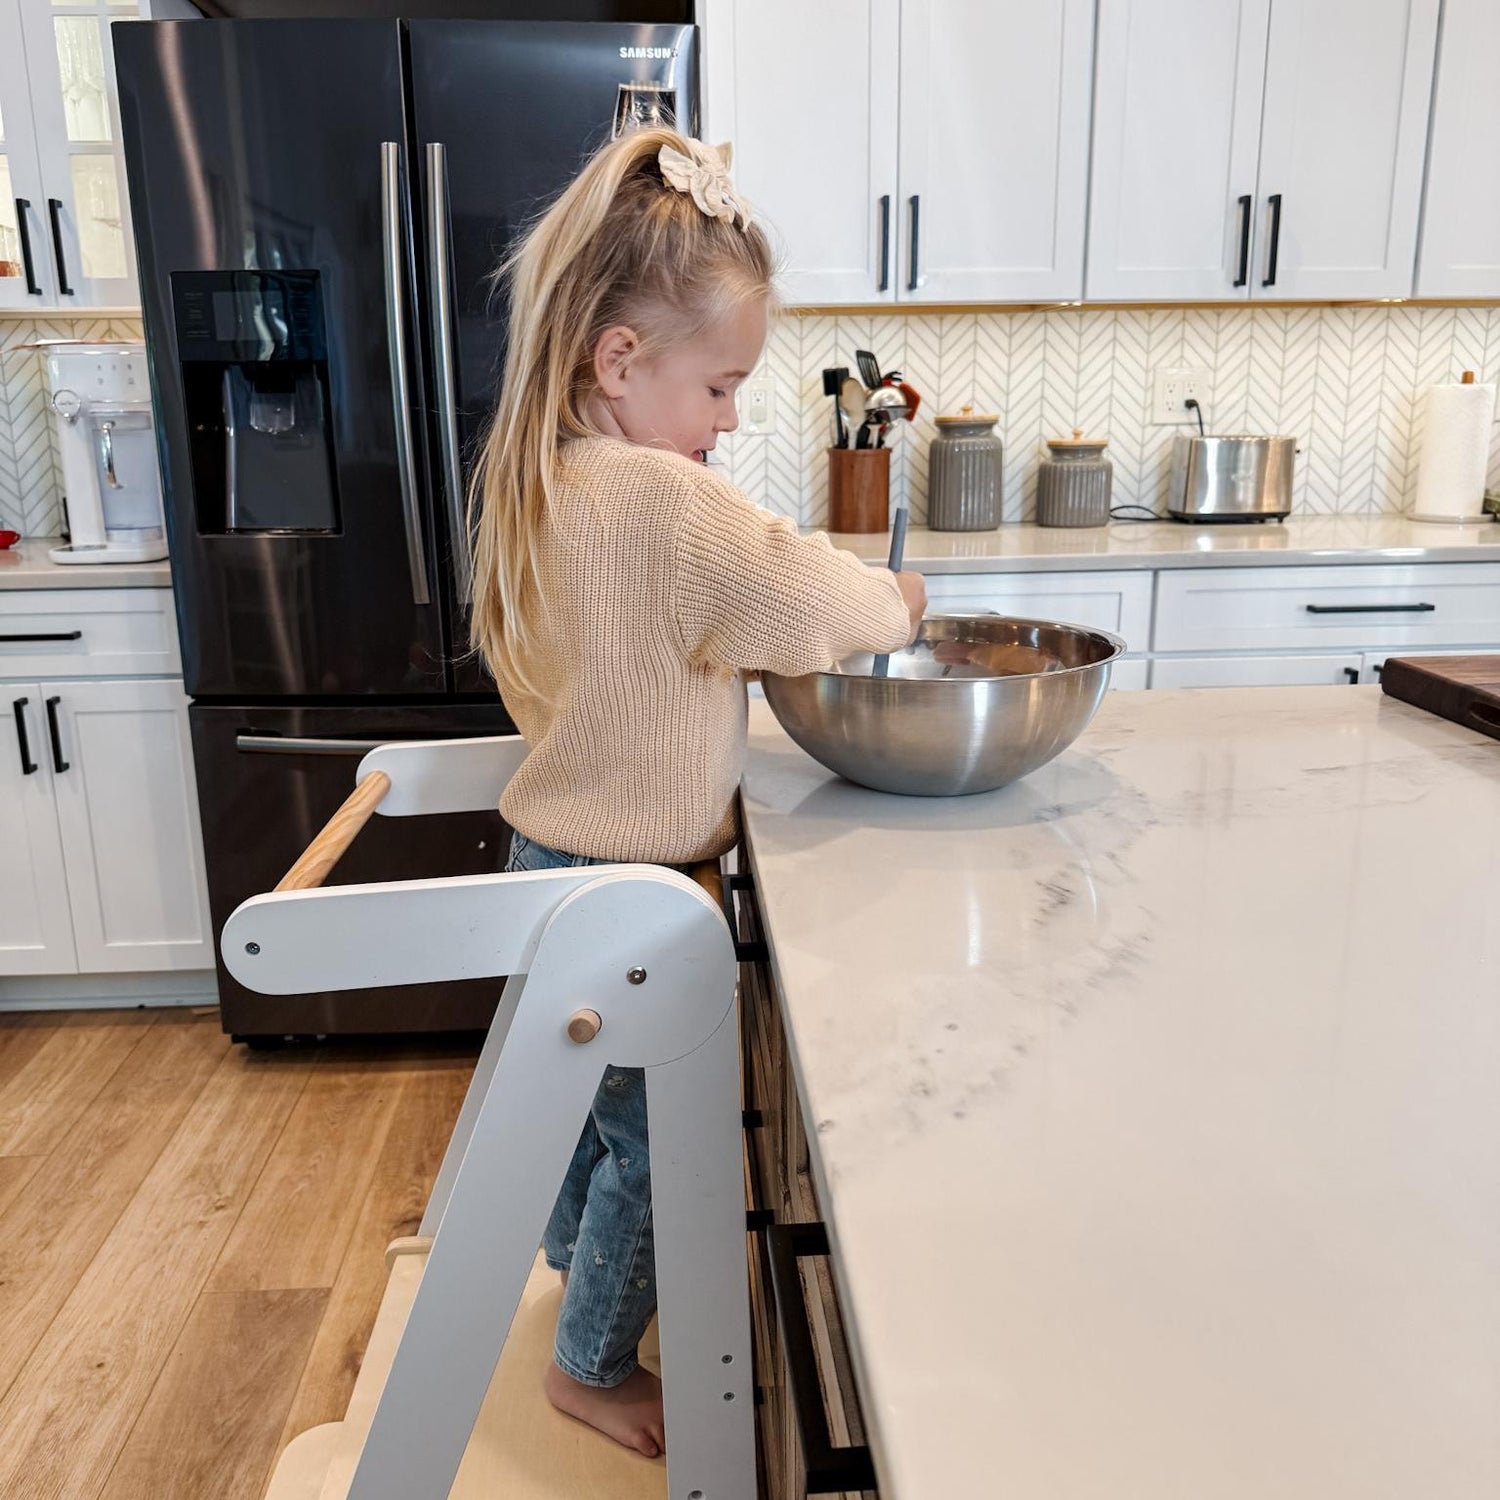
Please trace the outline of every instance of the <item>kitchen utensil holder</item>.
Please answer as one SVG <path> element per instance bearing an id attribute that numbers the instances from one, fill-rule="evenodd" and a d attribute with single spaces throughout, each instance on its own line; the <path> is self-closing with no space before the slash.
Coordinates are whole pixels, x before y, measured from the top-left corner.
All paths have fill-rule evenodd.
<path id="1" fill-rule="evenodd" d="M 829 449 L 829 530 L 840 533 L 868 534 L 883 533 L 889 528 L 890 466 L 891 452 L 888 448 L 868 449 Z"/>

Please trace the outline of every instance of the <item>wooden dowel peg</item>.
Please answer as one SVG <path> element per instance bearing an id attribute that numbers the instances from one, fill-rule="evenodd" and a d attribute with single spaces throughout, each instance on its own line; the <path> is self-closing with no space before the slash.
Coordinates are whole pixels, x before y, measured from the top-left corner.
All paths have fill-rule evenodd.
<path id="1" fill-rule="evenodd" d="M 597 1012 L 589 1009 L 583 1009 L 573 1013 L 567 1024 L 567 1034 L 574 1043 L 585 1044 L 592 1041 L 600 1032 L 603 1021 Z"/>
<path id="2" fill-rule="evenodd" d="M 278 892 L 312 888 L 322 884 L 390 789 L 390 776 L 383 771 L 374 771 L 363 779 L 308 846 L 275 888 Z"/>

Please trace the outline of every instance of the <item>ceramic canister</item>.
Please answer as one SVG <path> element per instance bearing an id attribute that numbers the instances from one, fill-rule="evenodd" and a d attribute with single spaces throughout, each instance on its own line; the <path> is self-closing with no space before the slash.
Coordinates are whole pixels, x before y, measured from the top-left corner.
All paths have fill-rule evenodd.
<path id="1" fill-rule="evenodd" d="M 928 503 L 928 527 L 940 531 L 967 531 L 995 529 L 1001 518 L 1003 445 L 994 428 L 999 416 L 976 414 L 971 406 L 965 406 L 957 416 L 937 417 L 938 434 L 929 446 Z"/>
<path id="2" fill-rule="evenodd" d="M 1085 438 L 1081 430 L 1076 428 L 1070 438 L 1048 440 L 1049 455 L 1040 462 L 1038 476 L 1037 523 L 1044 527 L 1080 527 L 1106 525 L 1109 519 L 1112 483 L 1112 465 L 1104 455 L 1107 439 Z"/>

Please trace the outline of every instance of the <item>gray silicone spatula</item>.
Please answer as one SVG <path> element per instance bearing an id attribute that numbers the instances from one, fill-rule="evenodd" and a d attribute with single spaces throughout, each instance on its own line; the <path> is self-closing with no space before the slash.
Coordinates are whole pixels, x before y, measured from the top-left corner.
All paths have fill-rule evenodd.
<path id="1" fill-rule="evenodd" d="M 893 518 L 891 544 L 888 565 L 893 574 L 902 570 L 909 515 L 909 498 L 904 494 L 897 502 Z M 888 677 L 890 654 L 882 654 L 875 657 L 871 676 L 879 678 Z"/>

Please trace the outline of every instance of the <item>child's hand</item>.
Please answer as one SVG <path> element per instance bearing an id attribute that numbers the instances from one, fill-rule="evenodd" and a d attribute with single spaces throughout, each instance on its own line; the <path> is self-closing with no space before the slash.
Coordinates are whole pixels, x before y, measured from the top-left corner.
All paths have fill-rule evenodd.
<path id="1" fill-rule="evenodd" d="M 925 579 L 920 573 L 902 571 L 894 575 L 911 618 L 911 633 L 907 645 L 915 641 L 928 603 Z"/>

